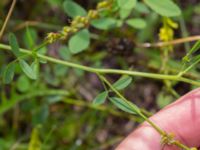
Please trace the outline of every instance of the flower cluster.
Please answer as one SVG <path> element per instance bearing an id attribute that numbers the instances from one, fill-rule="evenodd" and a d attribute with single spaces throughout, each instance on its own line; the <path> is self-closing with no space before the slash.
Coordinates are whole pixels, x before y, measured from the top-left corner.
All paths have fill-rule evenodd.
<path id="1" fill-rule="evenodd" d="M 174 29 L 177 29 L 178 28 L 178 24 L 174 22 L 174 21 L 169 18 L 164 18 L 163 21 L 163 26 L 160 28 L 159 37 L 160 40 L 166 42 L 173 40 L 174 36 Z"/>
<path id="2" fill-rule="evenodd" d="M 71 23 L 70 26 L 64 26 L 62 30 L 60 32 L 56 33 L 48 33 L 46 38 L 46 42 L 50 44 L 58 40 L 64 40 L 68 38 L 71 35 L 77 32 L 81 29 L 90 25 L 88 24 L 93 20 L 99 18 L 99 13 L 104 10 L 108 9 L 112 6 L 113 0 L 104 0 L 106 1 L 99 2 L 97 5 L 96 9 L 92 10 L 89 10 L 86 16 L 76 16 Z"/>

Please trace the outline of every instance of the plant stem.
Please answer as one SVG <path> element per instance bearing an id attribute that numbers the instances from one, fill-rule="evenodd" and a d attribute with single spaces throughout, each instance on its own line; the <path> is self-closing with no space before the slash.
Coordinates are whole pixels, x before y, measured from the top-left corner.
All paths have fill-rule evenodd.
<path id="1" fill-rule="evenodd" d="M 196 86 L 200 86 L 200 82 L 195 81 L 184 77 L 181 77 L 177 75 L 166 75 L 162 74 L 150 73 L 134 71 L 125 70 L 115 69 L 106 69 L 94 68 L 78 64 L 67 61 L 60 60 L 55 58 L 39 54 L 37 54 L 37 57 L 45 60 L 51 62 L 58 64 L 60 64 L 65 66 L 79 69 L 97 74 L 97 73 L 104 74 L 117 74 L 126 75 L 143 77 L 157 79 L 163 80 L 167 80 L 180 81 L 195 85 Z M 7 45 L 3 44 L 0 44 L 0 49 L 5 50 L 11 50 L 11 47 Z M 25 49 L 20 49 L 21 52 L 25 54 L 32 55 L 32 51 Z"/>
<path id="2" fill-rule="evenodd" d="M 8 22 L 14 9 L 16 2 L 16 0 L 13 0 L 10 8 L 5 20 L 1 29 L 0 34 L 0 41 L 2 37 Z"/>
<path id="3" fill-rule="evenodd" d="M 179 73 L 178 76 L 181 76 L 187 72 L 200 62 L 200 58 L 198 59 L 188 67 L 184 70 Z"/>
<path id="4" fill-rule="evenodd" d="M 148 118 L 140 111 L 138 111 L 137 114 L 153 127 L 162 137 L 166 137 L 166 144 L 170 144 L 168 145 L 172 144 L 175 145 L 180 148 L 184 150 L 191 150 L 190 148 L 178 141 L 173 139 L 174 138 L 167 134 L 167 133 L 154 123 Z M 121 94 L 121 93 L 117 91 L 107 79 L 103 76 L 98 74 L 101 79 L 102 80 L 109 86 L 112 91 L 126 103 L 131 107 L 133 105 L 130 105 L 129 101 L 122 95 Z M 135 108 L 132 109 L 135 111 Z"/>
<path id="5" fill-rule="evenodd" d="M 200 35 L 195 35 L 197 36 L 188 36 L 190 37 L 176 39 L 168 42 L 164 42 L 150 43 L 145 43 L 139 44 L 136 46 L 144 48 L 159 47 L 163 47 L 171 45 L 175 45 L 187 42 L 190 42 L 200 40 Z"/>
<path id="6" fill-rule="evenodd" d="M 113 92 L 115 92 L 116 95 L 120 98 L 131 107 L 131 105 L 130 105 L 128 100 L 117 90 L 112 86 L 112 85 L 104 76 L 100 75 L 99 76 L 110 88 Z M 152 124 L 152 127 L 156 129 L 156 132 L 157 130 L 160 134 L 164 134 L 164 132 L 156 125 L 152 122 L 140 111 L 138 111 L 137 114 L 142 118 L 147 121 L 151 126 Z"/>
<path id="7" fill-rule="evenodd" d="M 58 30 L 62 28 L 61 26 L 50 24 L 37 21 L 26 21 L 22 23 L 16 26 L 17 27 L 13 30 L 16 31 L 17 31 L 22 29 L 28 26 L 32 26 L 41 28 L 51 30 Z"/>

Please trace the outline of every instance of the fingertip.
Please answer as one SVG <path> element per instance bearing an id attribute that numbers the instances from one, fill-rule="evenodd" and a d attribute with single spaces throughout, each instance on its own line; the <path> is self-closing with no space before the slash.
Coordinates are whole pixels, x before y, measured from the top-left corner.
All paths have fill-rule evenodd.
<path id="1" fill-rule="evenodd" d="M 198 132 L 200 129 L 200 94 L 200 88 L 199 88 L 192 91 L 185 95 L 175 102 L 171 104 L 150 118 L 150 120 L 151 120 L 162 129 L 168 133 L 173 133 L 176 135 L 176 139 L 182 142 L 182 143 L 192 147 L 198 147 L 200 144 L 200 132 Z M 160 150 L 161 148 L 161 142 L 160 144 L 161 139 L 160 135 L 150 126 L 146 123 L 143 123 L 140 127 L 128 136 L 116 149 L 117 150 Z M 166 149 L 174 150 L 178 148 L 176 147 L 171 147 L 171 145 L 169 149 L 168 145 Z"/>

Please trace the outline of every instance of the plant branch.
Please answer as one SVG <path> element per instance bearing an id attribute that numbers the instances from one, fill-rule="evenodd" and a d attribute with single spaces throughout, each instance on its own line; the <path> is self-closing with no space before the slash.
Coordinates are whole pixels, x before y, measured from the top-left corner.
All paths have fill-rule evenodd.
<path id="1" fill-rule="evenodd" d="M 178 75 L 181 76 L 186 73 L 190 70 L 196 65 L 200 62 L 200 58 L 198 59 L 188 67 L 184 70 L 179 73 Z"/>
<path id="2" fill-rule="evenodd" d="M 106 83 L 115 94 L 120 98 L 128 105 L 131 107 L 133 107 L 129 104 L 129 100 L 127 100 L 119 91 L 115 89 L 112 85 L 104 76 L 100 75 L 99 76 L 101 79 L 102 80 Z M 137 114 L 146 121 L 150 123 L 156 130 L 157 131 L 162 135 L 164 134 L 164 132 L 152 122 L 140 111 L 137 111 Z M 133 110 L 135 111 L 134 107 Z"/>
<path id="3" fill-rule="evenodd" d="M 74 63 L 67 61 L 60 60 L 52 57 L 46 56 L 41 54 L 37 54 L 37 57 L 44 60 L 54 63 L 63 65 L 69 67 L 80 69 L 86 71 L 97 74 L 97 73 L 104 74 L 117 74 L 134 76 L 150 78 L 154 79 L 165 80 L 179 81 L 188 83 L 196 86 L 200 86 L 200 82 L 196 81 L 183 77 L 181 77 L 177 75 L 168 75 L 152 73 L 143 72 L 126 70 L 114 69 L 107 69 L 95 68 L 82 65 Z M 21 52 L 28 55 L 32 56 L 33 55 L 32 51 L 25 49 L 20 49 Z M 5 50 L 11 50 L 11 47 L 7 45 L 3 44 L 0 44 L 0 49 Z"/>
<path id="4" fill-rule="evenodd" d="M 148 118 L 140 111 L 135 112 L 148 123 L 161 135 L 162 139 L 166 139 L 165 140 L 163 144 L 171 145 L 175 145 L 180 148 L 184 150 L 194 150 L 192 149 L 196 150 L 196 148 L 190 148 L 183 144 L 179 141 L 174 139 L 174 135 L 173 137 L 169 132 L 169 134 L 167 133 L 158 126 Z M 115 94 L 122 99 L 125 103 L 131 107 L 133 105 L 130 105 L 129 101 L 118 91 L 112 86 L 112 85 L 104 76 L 100 75 L 99 76 L 101 79 L 102 80 L 106 83 Z M 133 111 L 135 111 L 135 108 L 133 108 Z M 161 141 L 162 143 L 162 140 Z"/>

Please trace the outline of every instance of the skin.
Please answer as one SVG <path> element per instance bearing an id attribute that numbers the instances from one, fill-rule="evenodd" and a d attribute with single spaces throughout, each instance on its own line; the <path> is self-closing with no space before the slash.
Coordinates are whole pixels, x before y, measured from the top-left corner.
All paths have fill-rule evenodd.
<path id="1" fill-rule="evenodd" d="M 179 140 L 182 143 L 188 146 L 189 147 L 200 147 L 200 88 L 199 88 L 195 90 L 194 90 L 183 96 L 173 103 L 169 105 L 151 117 L 150 120 L 152 121 L 162 129 L 168 133 L 172 133 L 175 135 L 175 139 Z M 164 148 L 161 144 L 161 138 L 159 133 L 147 123 L 145 122 L 140 126 L 121 142 L 121 144 L 115 149 L 118 150 L 160 150 L 164 149 L 165 150 L 181 150 L 175 146 L 164 146 Z"/>

